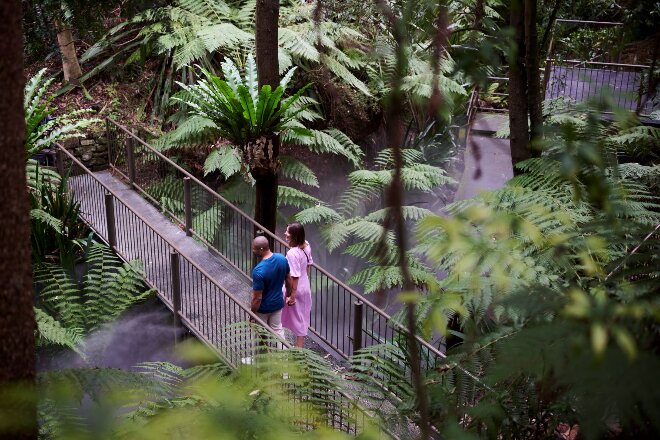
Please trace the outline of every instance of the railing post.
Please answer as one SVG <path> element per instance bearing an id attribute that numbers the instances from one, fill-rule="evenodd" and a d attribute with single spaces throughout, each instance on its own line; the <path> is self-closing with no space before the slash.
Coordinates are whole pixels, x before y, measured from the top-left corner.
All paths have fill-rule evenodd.
<path id="1" fill-rule="evenodd" d="M 354 311 L 353 334 L 353 352 L 354 354 L 363 347 L 362 335 L 363 329 L 362 330 L 363 316 L 363 302 L 357 299 L 354 303 Z"/>
<path id="2" fill-rule="evenodd" d="M 549 82 L 552 70 L 552 60 L 548 58 L 546 60 L 546 64 L 544 68 L 543 89 L 543 98 L 544 100 L 547 95 L 547 91 Z"/>
<path id="3" fill-rule="evenodd" d="M 132 136 L 129 136 L 126 141 L 126 157 L 128 169 L 129 184 L 133 189 L 135 185 L 135 170 L 134 147 L 134 140 Z"/>
<path id="4" fill-rule="evenodd" d="M 109 193 L 105 193 L 105 205 L 107 225 L 108 241 L 110 248 L 114 250 L 116 246 L 116 228 L 114 206 L 114 202 L 113 195 Z"/>
<path id="5" fill-rule="evenodd" d="M 61 148 L 60 147 L 56 147 L 56 168 L 59 175 L 62 176 L 64 175 L 64 154 Z"/>
<path id="6" fill-rule="evenodd" d="M 180 317 L 181 305 L 181 284 L 179 260 L 179 253 L 173 250 L 170 254 L 172 290 L 172 299 L 174 318 L 174 326 L 175 344 L 181 341 L 181 321 Z"/>
<path id="7" fill-rule="evenodd" d="M 112 140 L 111 133 L 110 124 L 110 120 L 106 118 L 105 131 L 107 149 L 108 161 L 108 165 L 111 167 L 115 166 L 114 165 L 112 155 L 112 145 L 111 138 Z"/>
<path id="8" fill-rule="evenodd" d="M 184 200 L 185 222 L 185 228 L 186 236 L 192 236 L 192 217 L 191 194 L 191 186 L 190 177 L 186 176 L 183 178 L 184 188 Z"/>
<path id="9" fill-rule="evenodd" d="M 642 107 L 642 103 L 644 92 L 644 71 L 640 69 L 639 78 L 639 86 L 637 99 L 635 112 L 638 116 L 640 114 Z M 649 75 L 653 74 L 649 69 Z"/>

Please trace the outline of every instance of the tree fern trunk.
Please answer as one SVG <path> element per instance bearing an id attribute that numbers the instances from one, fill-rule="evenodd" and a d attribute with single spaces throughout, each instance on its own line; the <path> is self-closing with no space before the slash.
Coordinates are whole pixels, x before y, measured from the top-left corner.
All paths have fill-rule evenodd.
<path id="1" fill-rule="evenodd" d="M 268 230 L 275 233 L 276 223 L 277 198 L 278 186 L 278 175 L 270 173 L 255 178 L 256 182 L 255 220 L 262 225 Z M 255 236 L 258 232 L 256 227 Z M 274 245 L 271 242 L 271 247 Z"/>
<path id="2" fill-rule="evenodd" d="M 243 161 L 248 165 L 252 175 L 256 182 L 255 187 L 255 212 L 254 217 L 256 221 L 266 228 L 270 232 L 275 233 L 277 204 L 279 161 L 279 137 L 275 135 L 265 136 L 247 144 L 243 150 Z M 255 228 L 255 234 L 259 228 Z"/>
<path id="3" fill-rule="evenodd" d="M 23 382 L 34 387 L 36 372 L 35 333 L 36 327 L 32 300 L 31 257 L 29 243 L 29 209 L 25 168 L 25 124 L 23 108 L 23 35 L 21 25 L 22 9 L 19 0 L 5 0 L 0 3 L 0 14 L 5 21 L 0 31 L 0 82 L 3 86 L 3 92 L 0 96 L 0 202 L 3 208 L 0 220 L 0 309 L 0 408 L 4 421 L 13 423 L 16 428 L 22 428 L 20 432 L 0 432 L 0 439 L 37 439 L 36 418 L 36 405 L 29 400 L 22 402 L 10 401 L 2 388 L 9 383 Z"/>
<path id="4" fill-rule="evenodd" d="M 279 0 L 257 0 L 256 9 L 256 58 L 259 88 L 268 83 L 273 89 L 279 84 L 278 41 Z"/>
<path id="5" fill-rule="evenodd" d="M 54 22 L 57 33 L 58 46 L 62 57 L 62 64 L 65 82 L 76 82 L 82 75 L 82 71 L 77 56 L 73 36 L 70 28 L 57 18 Z"/>
<path id="6" fill-rule="evenodd" d="M 529 145 L 527 95 L 527 87 L 525 66 L 524 9 L 523 0 L 512 0 L 510 8 L 510 25 L 514 31 L 514 39 L 515 47 L 510 55 L 509 72 L 509 113 L 510 135 L 510 145 L 513 165 L 530 157 Z M 517 171 L 514 166 L 514 173 Z"/>
<path id="7" fill-rule="evenodd" d="M 278 40 L 279 0 L 257 0 L 256 7 L 256 59 L 259 88 L 267 84 L 274 89 L 279 83 Z M 255 220 L 271 232 L 275 234 L 276 224 L 277 196 L 278 188 L 278 175 L 279 137 L 273 133 L 265 133 L 264 138 L 269 139 L 272 144 L 272 150 L 268 149 L 267 143 L 263 144 L 265 158 L 263 164 L 251 164 L 250 168 L 252 175 L 256 181 Z M 271 239 L 271 248 L 274 246 Z M 260 151 L 257 149 L 252 152 Z"/>
<path id="8" fill-rule="evenodd" d="M 542 109 L 541 82 L 539 66 L 539 54 L 537 24 L 537 0 L 525 0 L 525 8 L 524 12 L 525 22 L 525 32 L 526 66 L 528 109 L 529 113 L 531 154 L 535 156 L 541 154 L 537 144 L 541 139 L 543 130 Z"/>
<path id="9" fill-rule="evenodd" d="M 474 15 L 473 28 L 478 31 L 482 31 L 483 25 L 483 20 L 485 16 L 485 9 L 484 0 L 476 0 L 474 7 Z"/>

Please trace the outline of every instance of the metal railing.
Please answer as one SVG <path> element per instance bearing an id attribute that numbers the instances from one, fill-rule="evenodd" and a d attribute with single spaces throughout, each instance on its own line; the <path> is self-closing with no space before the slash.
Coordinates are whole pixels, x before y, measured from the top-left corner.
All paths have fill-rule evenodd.
<path id="1" fill-rule="evenodd" d="M 647 88 L 649 75 L 653 74 L 649 66 L 633 64 L 626 64 L 573 60 L 547 59 L 546 64 L 546 73 L 547 81 L 545 89 L 545 99 L 565 98 L 567 107 L 586 101 L 601 101 L 608 96 L 615 107 L 630 110 L 644 116 L 651 114 L 656 106 L 655 96 L 651 96 Z"/>
<path id="2" fill-rule="evenodd" d="M 509 82 L 509 78 L 502 76 L 488 76 L 485 87 L 475 87 L 476 95 L 474 105 L 474 112 L 479 111 L 483 112 L 502 113 L 508 112 Z"/>
<path id="3" fill-rule="evenodd" d="M 655 91 L 649 90 L 649 76 L 654 74 L 650 66 L 638 64 L 626 64 L 621 62 L 624 50 L 625 28 L 621 22 L 605 22 L 565 19 L 556 19 L 552 27 L 544 69 L 544 83 L 545 99 L 566 98 L 564 106 L 570 108 L 575 104 L 587 101 L 598 102 L 607 96 L 616 107 L 633 111 L 642 116 L 649 116 L 658 106 Z M 587 29 L 592 36 L 583 44 L 563 44 L 573 34 Z M 597 35 L 606 30 L 605 34 Z"/>
<path id="4" fill-rule="evenodd" d="M 234 339 L 226 339 L 232 332 L 222 332 L 226 327 L 241 322 L 248 323 L 251 319 L 267 327 L 264 322 L 230 292 L 220 285 L 201 267 L 181 253 L 178 247 L 168 241 L 148 220 L 125 204 L 119 196 L 93 174 L 65 148 L 60 146 L 64 174 L 68 176 L 68 190 L 80 205 L 80 214 L 83 220 L 121 257 L 126 261 L 137 259 L 141 261 L 143 273 L 147 283 L 158 292 L 159 297 L 174 314 L 191 332 L 215 351 L 225 363 L 235 368 L 241 361 L 237 354 L 249 355 L 259 347 L 259 336 L 255 333 L 241 341 Z"/>
<path id="5" fill-rule="evenodd" d="M 620 63 L 622 54 L 624 48 L 625 28 L 621 22 L 603 22 L 586 20 L 566 19 L 559 18 L 554 21 L 550 30 L 550 38 L 548 44 L 548 54 L 546 58 L 581 59 L 587 59 L 594 61 Z M 574 33 L 587 31 L 586 35 L 579 36 Z"/>
<path id="6" fill-rule="evenodd" d="M 99 179 L 66 149 L 59 144 L 58 167 L 62 174 L 68 176 L 68 190 L 80 205 L 80 216 L 124 261 L 137 259 L 141 262 L 145 282 L 157 291 L 157 295 L 174 314 L 175 324 L 182 324 L 216 353 L 221 360 L 232 368 L 236 368 L 245 355 L 257 360 L 256 354 L 273 347 L 289 347 L 285 341 L 278 340 L 275 335 L 265 339 L 261 335 L 270 332 L 268 326 L 244 304 L 218 283 L 201 267 L 187 258 L 179 249 L 160 234 L 143 216 L 126 205 L 116 193 Z M 329 427 L 357 435 L 371 416 L 354 398 L 339 390 L 329 390 L 327 394 L 325 421 Z M 312 408 L 308 396 L 302 396 L 289 386 L 284 385 L 297 407 L 297 414 L 304 418 L 298 421 L 311 428 L 319 422 L 309 418 L 312 413 L 304 408 Z M 260 325 L 249 325 L 250 319 Z"/>
<path id="7" fill-rule="evenodd" d="M 274 252 L 285 253 L 288 248 L 284 241 L 257 223 L 248 215 L 172 160 L 142 140 L 123 126 L 108 118 L 107 123 L 109 156 L 111 168 L 158 208 L 168 215 L 192 236 L 207 246 L 250 280 L 252 262 L 251 243 L 255 228 L 263 230 L 274 242 Z M 326 349 L 346 358 L 361 348 L 385 342 L 397 342 L 405 340 L 406 328 L 385 312 L 315 263 L 311 268 L 310 280 L 314 298 L 310 330 L 320 340 L 327 345 Z M 423 368 L 434 368 L 447 356 L 431 344 L 417 337 L 424 360 Z"/>

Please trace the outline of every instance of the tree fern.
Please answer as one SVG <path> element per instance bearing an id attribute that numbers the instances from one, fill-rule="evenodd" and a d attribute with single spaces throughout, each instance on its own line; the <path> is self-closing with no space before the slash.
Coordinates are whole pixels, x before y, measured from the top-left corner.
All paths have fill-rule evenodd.
<path id="1" fill-rule="evenodd" d="M 335 207 L 321 206 L 306 208 L 295 215 L 295 219 L 303 223 L 317 223 L 320 227 L 321 236 L 327 248 L 331 252 L 341 248 L 345 253 L 362 259 L 368 266 L 351 275 L 347 282 L 363 286 L 365 294 L 403 286 L 403 278 L 399 266 L 399 256 L 392 231 L 386 226 L 390 216 L 387 208 L 370 211 L 371 203 L 381 198 L 384 192 L 392 182 L 394 159 L 392 149 L 383 149 L 374 160 L 375 169 L 359 169 L 348 175 L 349 186 L 344 192 Z M 404 165 L 401 170 L 402 178 L 405 189 L 427 192 L 443 184 L 453 182 L 440 167 L 420 163 L 424 158 L 424 153 L 414 148 L 407 148 L 402 150 Z M 424 287 L 437 286 L 437 282 L 428 268 L 412 251 L 406 255 L 414 283 Z M 403 206 L 404 220 L 413 224 L 431 213 L 427 210 L 411 206 Z"/>
<path id="2" fill-rule="evenodd" d="M 113 320 L 131 306 L 153 294 L 149 289 L 145 291 L 142 276 L 141 264 L 136 261 L 123 264 L 105 245 L 95 244 L 89 247 L 86 263 L 87 268 L 81 285 L 64 269 L 58 265 L 50 263 L 38 264 L 33 268 L 34 278 L 39 294 L 37 299 L 40 338 L 45 342 L 73 347 L 73 343 L 78 343 L 83 335 L 97 328 L 103 323 Z"/>
<path id="3" fill-rule="evenodd" d="M 290 97 L 282 98 L 285 89 L 292 77 L 293 70 L 283 77 L 279 86 L 273 91 L 266 85 L 259 91 L 257 87 L 256 67 L 250 56 L 243 75 L 231 60 L 226 60 L 222 65 L 224 80 L 204 71 L 205 79 L 192 86 L 181 84 L 183 91 L 175 99 L 189 106 L 197 123 L 182 125 L 181 133 L 169 135 L 159 143 L 169 148 L 174 140 L 183 140 L 191 133 L 190 139 L 193 143 L 208 136 L 217 146 L 206 159 L 205 172 L 220 171 L 227 180 L 240 171 L 250 181 L 249 173 L 251 169 L 249 149 L 250 143 L 269 130 L 280 131 L 282 142 L 303 145 L 318 153 L 331 153 L 343 155 L 355 165 L 359 164 L 363 154 L 360 148 L 345 135 L 336 129 L 318 130 L 309 130 L 298 120 L 299 114 L 309 121 L 317 120 L 318 116 L 315 112 L 307 110 L 306 106 L 314 104 L 314 100 L 302 96 L 303 88 Z M 284 156 L 282 174 L 305 184 L 316 186 L 318 182 L 311 169 L 300 163 Z M 318 200 L 292 188 L 283 187 L 280 191 L 280 204 L 306 208 L 320 204 Z M 217 140 L 218 136 L 228 139 L 236 148 Z M 190 130 L 197 126 L 201 131 L 197 137 Z M 201 123 L 200 118 L 205 119 L 211 123 Z M 239 182 L 234 179 L 232 186 Z"/>

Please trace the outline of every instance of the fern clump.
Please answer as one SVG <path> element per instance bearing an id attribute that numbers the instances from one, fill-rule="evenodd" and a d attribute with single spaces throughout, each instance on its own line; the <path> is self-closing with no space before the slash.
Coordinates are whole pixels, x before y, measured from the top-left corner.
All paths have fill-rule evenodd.
<path id="1" fill-rule="evenodd" d="M 403 286 L 403 276 L 399 267 L 399 255 L 394 235 L 388 228 L 388 219 L 391 215 L 389 208 L 379 209 L 362 214 L 363 210 L 368 210 L 369 204 L 380 199 L 391 183 L 394 175 L 393 153 L 391 149 L 383 149 L 374 160 L 375 169 L 359 169 L 348 175 L 349 185 L 334 208 L 323 205 L 314 206 L 299 211 L 295 216 L 296 220 L 304 224 L 317 223 L 327 248 L 331 252 L 340 249 L 346 254 L 356 257 L 367 263 L 367 267 L 348 278 L 349 283 L 362 286 L 365 293 L 372 293 Z M 425 164 L 423 154 L 417 149 L 410 148 L 402 150 L 403 164 L 401 171 L 404 188 L 409 191 L 431 192 L 434 188 L 453 182 L 440 167 Z M 407 256 L 411 275 L 415 284 L 422 286 L 438 286 L 435 278 L 428 268 L 411 250 Z M 403 206 L 403 219 L 412 224 L 432 213 L 428 209 L 413 206 Z"/>
<path id="2" fill-rule="evenodd" d="M 581 434 L 596 439 L 617 426 L 641 436 L 659 432 L 660 426 L 656 420 L 640 420 L 637 415 L 653 413 L 659 393 L 643 388 L 659 362 L 655 348 L 658 341 L 652 329 L 658 325 L 657 300 L 659 289 L 657 228 L 660 220 L 656 195 L 648 188 L 657 167 L 618 163 L 617 151 L 610 135 L 612 128 L 589 114 L 554 114 L 546 131 L 546 149 L 543 156 L 519 164 L 521 172 L 502 189 L 448 206 L 449 217 L 427 216 L 417 226 L 418 247 L 435 269 L 448 274 L 440 283 L 442 293 L 431 294 L 419 310 L 422 327 L 432 327 L 448 337 L 448 364 L 433 381 L 438 395 L 452 403 L 432 400 L 439 413 L 461 419 L 455 408 L 460 407 L 471 419 L 460 423 L 466 431 L 477 432 L 484 427 L 505 437 L 549 436 L 560 423 L 579 424 Z M 454 363 L 477 375 L 485 385 L 477 394 Z M 448 295 L 461 299 L 458 304 L 442 300 Z"/>
<path id="3" fill-rule="evenodd" d="M 122 263 L 107 246 L 100 244 L 92 244 L 89 249 L 85 262 L 86 270 L 80 283 L 72 277 L 71 273 L 59 265 L 52 263 L 41 263 L 34 266 L 33 275 L 37 290 L 39 294 L 35 306 L 38 328 L 37 336 L 41 345 L 56 345 L 65 346 L 80 352 L 83 337 L 103 324 L 112 321 L 131 306 L 153 295 L 153 290 L 145 290 L 141 263 L 137 261 Z"/>
<path id="4" fill-rule="evenodd" d="M 58 261 L 64 266 L 71 269 L 85 242 L 86 227 L 78 217 L 79 205 L 69 197 L 66 176 L 61 176 L 51 168 L 40 165 L 33 155 L 58 143 L 69 139 L 83 136 L 82 131 L 100 120 L 84 118 L 89 110 L 78 110 L 53 117 L 55 109 L 52 105 L 55 95 L 49 95 L 48 90 L 55 79 L 45 79 L 45 68 L 26 82 L 24 93 L 24 106 L 26 129 L 26 138 L 25 143 L 27 184 L 31 207 L 30 211 L 32 259 L 35 263 L 46 261 Z"/>
<path id="5" fill-rule="evenodd" d="M 182 431 L 195 438 L 212 438 L 220 433 L 227 438 L 258 437 L 268 439 L 290 438 L 349 438 L 338 430 L 357 432 L 364 439 L 378 438 L 377 426 L 379 419 L 359 408 L 353 399 L 339 390 L 347 386 L 324 359 L 306 350 L 291 349 L 258 355 L 258 367 L 246 366 L 234 371 L 223 364 L 214 362 L 186 368 L 164 362 L 151 362 L 138 365 L 135 372 L 110 369 L 73 369 L 42 373 L 38 377 L 39 400 L 38 413 L 41 435 L 46 438 L 88 437 L 92 435 L 129 438 L 156 437 Z"/>

